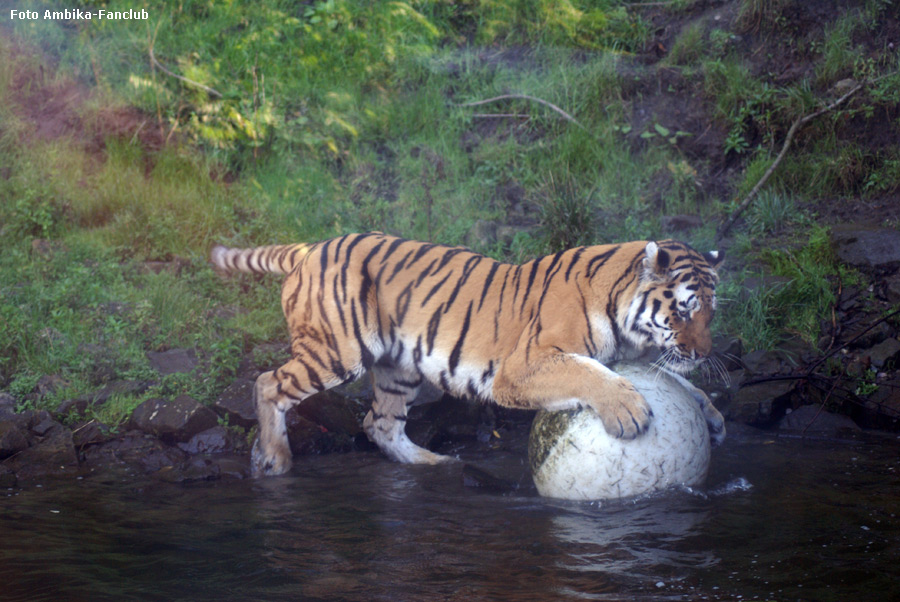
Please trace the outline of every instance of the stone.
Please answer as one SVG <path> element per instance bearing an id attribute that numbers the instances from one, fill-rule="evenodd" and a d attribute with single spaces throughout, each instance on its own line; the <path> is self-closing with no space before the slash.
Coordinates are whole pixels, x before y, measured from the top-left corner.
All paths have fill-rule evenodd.
<path id="1" fill-rule="evenodd" d="M 186 453 L 172 446 L 167 445 L 156 437 L 137 430 L 132 430 L 103 444 L 91 446 L 83 450 L 83 454 L 85 466 L 93 471 L 106 470 L 110 467 L 123 465 L 144 473 L 155 473 L 164 468 L 180 465 L 187 457 Z"/>
<path id="2" fill-rule="evenodd" d="M 755 426 L 768 426 L 777 415 L 776 409 L 782 404 L 786 404 L 794 389 L 795 381 L 791 380 L 776 380 L 753 384 L 743 387 L 733 395 L 731 400 L 724 410 L 723 415 L 728 419 Z"/>
<path id="3" fill-rule="evenodd" d="M 900 231 L 894 229 L 852 224 L 833 226 L 830 234 L 832 244 L 839 259 L 845 263 L 860 267 L 880 269 L 895 267 L 900 264 Z"/>
<path id="4" fill-rule="evenodd" d="M 178 443 L 177 445 L 181 450 L 191 454 L 215 454 L 235 451 L 237 449 L 245 446 L 245 442 L 232 430 L 220 425 L 218 425 L 196 434 L 188 442 Z"/>
<path id="5" fill-rule="evenodd" d="M 191 372 L 199 364 L 196 355 L 193 350 L 187 349 L 172 349 L 161 352 L 146 352 L 146 356 L 152 368 L 162 375 Z"/>
<path id="6" fill-rule="evenodd" d="M 15 473 L 10 469 L 3 465 L 0 465 L 0 488 L 11 488 L 16 486 L 17 482 L 17 478 Z"/>
<path id="7" fill-rule="evenodd" d="M 16 400 L 10 393 L 0 392 L 0 420 L 15 414 Z"/>
<path id="8" fill-rule="evenodd" d="M 28 448 L 30 443 L 25 429 L 14 421 L 10 420 L 0 421 L 0 460 L 14 455 Z"/>
<path id="9" fill-rule="evenodd" d="M 48 430 L 44 436 L 31 446 L 5 461 L 5 466 L 15 472 L 18 480 L 31 479 L 52 474 L 64 474 L 76 471 L 79 465 L 78 457 L 73 443 L 72 432 L 61 425 L 56 425 Z"/>
<path id="10" fill-rule="evenodd" d="M 779 421 L 778 426 L 779 430 L 796 431 L 812 434 L 831 436 L 837 436 L 841 430 L 849 430 L 856 431 L 860 429 L 853 420 L 846 416 L 831 413 L 826 411 L 819 405 L 804 405 L 788 413 Z"/>
<path id="11" fill-rule="evenodd" d="M 710 459 L 710 434 L 699 405 L 689 391 L 672 376 L 649 371 L 646 365 L 622 363 L 613 366 L 614 370 L 631 381 L 647 400 L 654 413 L 648 432 L 632 440 L 617 439 L 607 433 L 599 416 L 590 409 L 558 412 L 537 412 L 529 439 L 529 460 L 535 485 L 542 496 L 575 500 L 593 500 L 631 497 L 680 485 L 695 486 L 705 481 Z"/>
<path id="12" fill-rule="evenodd" d="M 168 402 L 159 398 L 149 399 L 137 407 L 132 414 L 131 421 L 132 426 L 144 432 L 155 436 L 168 443 L 187 442 L 195 435 L 218 424 L 217 416 L 213 411 L 186 395 L 181 395 Z"/>
<path id="13" fill-rule="evenodd" d="M 888 301 L 893 304 L 900 303 L 900 275 L 895 275 L 886 279 L 884 286 L 884 294 Z"/>
<path id="14" fill-rule="evenodd" d="M 758 375 L 768 375 L 777 374 L 783 369 L 783 362 L 779 353 L 773 351 L 757 350 L 744 355 L 741 359 L 743 365 L 749 374 Z"/>
<path id="15" fill-rule="evenodd" d="M 220 415 L 228 417 L 229 424 L 250 428 L 257 423 L 253 398 L 254 380 L 241 378 L 236 380 L 223 391 L 213 405 L 213 409 Z"/>
<path id="16" fill-rule="evenodd" d="M 332 432 L 348 435 L 354 437 L 361 431 L 360 420 L 354 412 L 348 399 L 332 391 L 323 391 L 304 400 L 294 408 L 300 415 Z"/>
<path id="17" fill-rule="evenodd" d="M 888 338 L 863 353 L 869 357 L 872 365 L 880 369 L 889 366 L 895 366 L 900 355 L 900 341 L 894 338 Z"/>

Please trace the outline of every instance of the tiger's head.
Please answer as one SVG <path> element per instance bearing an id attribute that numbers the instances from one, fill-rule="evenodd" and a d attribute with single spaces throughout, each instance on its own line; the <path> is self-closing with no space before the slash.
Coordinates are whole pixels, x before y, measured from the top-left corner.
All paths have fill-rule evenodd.
<path id="1" fill-rule="evenodd" d="M 639 347 L 656 346 L 662 351 L 659 363 L 666 368 L 681 373 L 689 372 L 705 360 L 710 354 L 712 347 L 710 324 L 716 309 L 715 287 L 718 280 L 717 268 L 723 263 L 724 255 L 717 251 L 701 254 L 685 244 L 677 241 L 667 240 L 659 242 L 648 242 L 637 267 L 639 274 L 636 293 L 629 306 L 624 326 L 626 336 Z"/>

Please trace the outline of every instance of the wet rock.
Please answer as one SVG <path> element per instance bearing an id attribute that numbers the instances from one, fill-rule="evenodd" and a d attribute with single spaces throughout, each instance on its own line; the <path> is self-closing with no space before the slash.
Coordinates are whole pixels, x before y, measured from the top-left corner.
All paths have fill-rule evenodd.
<path id="1" fill-rule="evenodd" d="M 152 368 L 162 375 L 166 375 L 178 373 L 186 373 L 190 372 L 196 368 L 198 361 L 195 352 L 190 349 L 172 349 L 161 352 L 147 352 L 146 356 Z"/>
<path id="2" fill-rule="evenodd" d="M 895 275 L 886 279 L 884 283 L 884 294 L 887 300 L 891 303 L 900 303 L 900 275 Z"/>
<path id="3" fill-rule="evenodd" d="M 114 395 L 139 395 L 147 391 L 151 383 L 145 381 L 120 380 L 109 383 L 96 392 L 61 402 L 56 411 L 57 415 L 65 416 L 71 413 L 83 414 L 92 405 L 101 405 L 105 403 Z"/>
<path id="4" fill-rule="evenodd" d="M 722 364 L 727 371 L 742 369 L 741 360 L 743 353 L 743 345 L 741 339 L 734 337 L 715 337 L 713 340 L 713 352 L 715 356 Z"/>
<path id="5" fill-rule="evenodd" d="M 254 380 L 239 378 L 226 388 L 221 394 L 213 405 L 213 410 L 221 416 L 227 416 L 230 424 L 241 426 L 245 428 L 250 428 L 257 423 L 256 413 L 252 398 L 253 394 Z"/>
<path id="6" fill-rule="evenodd" d="M 73 429 L 73 442 L 77 449 L 81 450 L 88 446 L 107 442 L 113 437 L 108 426 L 96 420 L 91 421 L 74 428 Z"/>
<path id="7" fill-rule="evenodd" d="M 863 427 L 896 431 L 900 425 L 900 377 L 892 379 L 878 380 L 877 389 L 869 395 L 862 407 L 855 406 L 856 411 L 853 415 L 854 420 Z"/>
<path id="8" fill-rule="evenodd" d="M 470 464 L 465 464 L 462 471 L 463 479 L 463 486 L 471 488 L 476 488 L 492 494 L 506 494 L 514 492 L 518 489 L 517 483 L 499 478 L 481 469 Z"/>
<path id="9" fill-rule="evenodd" d="M 5 466 L 16 474 L 18 480 L 31 479 L 51 474 L 63 474 L 77 471 L 79 463 L 77 454 L 73 443 L 72 432 L 63 426 L 58 424 L 48 429 L 43 436 L 39 438 L 31 446 L 5 461 Z"/>
<path id="10" fill-rule="evenodd" d="M 246 448 L 246 441 L 239 435 L 232 430 L 220 425 L 211 428 L 196 434 L 189 441 L 176 444 L 180 449 L 190 454 L 216 454 L 235 451 Z"/>
<path id="11" fill-rule="evenodd" d="M 865 353 L 870 359 L 872 365 L 880 369 L 888 366 L 893 367 L 897 365 L 898 358 L 900 358 L 900 341 L 893 338 L 888 338 L 868 350 Z"/>
<path id="12" fill-rule="evenodd" d="M 828 412 L 818 405 L 806 405 L 789 412 L 779 421 L 778 426 L 780 430 L 801 432 L 823 436 L 838 436 L 841 431 L 852 430 L 860 430 L 858 425 L 849 417 Z"/>
<path id="13" fill-rule="evenodd" d="M 0 420 L 15 414 L 16 400 L 12 395 L 4 392 L 0 392 Z"/>
<path id="14" fill-rule="evenodd" d="M 83 461 L 86 468 L 93 471 L 101 471 L 113 466 L 126 465 L 142 473 L 154 473 L 166 467 L 176 466 L 184 462 L 187 457 L 186 453 L 174 447 L 168 445 L 153 436 L 137 430 L 132 430 L 103 444 L 91 446 L 83 450 Z"/>
<path id="15" fill-rule="evenodd" d="M 434 449 L 444 442 L 451 441 L 459 442 L 476 440 L 482 423 L 482 405 L 466 400 L 444 395 L 439 401 L 411 409 L 406 430 L 409 438 L 417 444 L 428 449 Z"/>
<path id="16" fill-rule="evenodd" d="M 10 469 L 0 464 L 0 488 L 11 488 L 16 486 L 17 482 L 17 478 L 15 473 Z"/>
<path id="17" fill-rule="evenodd" d="M 759 375 L 767 375 L 778 374 L 783 368 L 783 362 L 779 353 L 774 351 L 757 350 L 742 356 L 741 361 L 748 374 Z"/>
<path id="18" fill-rule="evenodd" d="M 176 483 L 187 483 L 212 480 L 217 480 L 220 476 L 220 472 L 219 465 L 207 458 L 199 456 L 193 456 L 176 466 L 167 466 L 160 469 L 155 475 L 158 478 L 167 482 Z"/>
<path id="19" fill-rule="evenodd" d="M 329 431 L 354 437 L 361 431 L 360 422 L 348 399 L 332 391 L 324 391 L 306 399 L 293 410 L 298 412 L 301 416 L 323 427 Z"/>
<path id="20" fill-rule="evenodd" d="M 131 425 L 142 431 L 156 436 L 168 443 L 181 442 L 187 442 L 196 434 L 217 425 L 218 420 L 214 412 L 186 395 L 181 395 L 168 402 L 159 398 L 154 398 L 146 401 L 137 407 L 134 411 L 131 418 Z"/>
<path id="21" fill-rule="evenodd" d="M 873 227 L 864 225 L 847 224 L 834 226 L 831 231 L 831 241 L 836 253 L 841 261 L 858 267 L 880 269 L 900 266 L 900 232 L 894 229 Z"/>
<path id="22" fill-rule="evenodd" d="M 294 412 L 288 412 L 286 418 L 288 434 L 291 450 L 294 455 L 306 455 L 320 453 L 328 448 L 328 443 L 324 430 L 318 425 Z"/>
<path id="23" fill-rule="evenodd" d="M 0 460 L 7 458 L 28 448 L 30 444 L 26 429 L 12 420 L 4 420 L 0 422 Z"/>
<path id="24" fill-rule="evenodd" d="M 724 407 L 723 415 L 728 419 L 754 426 L 767 426 L 780 417 L 787 405 L 795 385 L 794 380 L 782 380 L 765 382 L 749 385 L 741 388 Z"/>

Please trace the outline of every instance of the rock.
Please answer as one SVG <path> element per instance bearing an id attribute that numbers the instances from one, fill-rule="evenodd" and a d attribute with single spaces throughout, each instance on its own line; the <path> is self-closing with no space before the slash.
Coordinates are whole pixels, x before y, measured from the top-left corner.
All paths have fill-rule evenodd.
<path id="1" fill-rule="evenodd" d="M 833 226 L 830 235 L 835 251 L 841 261 L 859 267 L 880 269 L 900 266 L 900 231 L 889 228 L 881 228 L 863 225 L 847 224 Z"/>
<path id="2" fill-rule="evenodd" d="M 320 426 L 294 412 L 288 412 L 286 416 L 288 435 L 291 450 L 294 455 L 306 455 L 320 453 L 327 448 L 327 441 L 324 432 Z"/>
<path id="3" fill-rule="evenodd" d="M 778 374 L 783 368 L 783 362 L 779 353 L 774 351 L 757 350 L 744 355 L 740 360 L 749 374 L 758 375 L 769 375 Z"/>
<path id="4" fill-rule="evenodd" d="M 0 420 L 15 414 L 16 400 L 10 393 L 0 392 Z"/>
<path id="5" fill-rule="evenodd" d="M 217 425 L 218 420 L 214 412 L 186 395 L 181 395 L 168 402 L 159 398 L 154 398 L 146 401 L 137 407 L 132 414 L 131 421 L 132 426 L 142 431 L 155 436 L 168 443 L 181 442 L 187 442 L 196 434 Z"/>
<path id="6" fill-rule="evenodd" d="M 31 479 L 51 474 L 62 474 L 77 471 L 79 463 L 77 454 L 73 442 L 72 433 L 69 429 L 57 424 L 45 432 L 47 433 L 31 446 L 5 461 L 6 467 L 15 472 L 18 480 Z"/>
<path id="7" fill-rule="evenodd" d="M 796 409 L 787 414 L 778 424 L 779 430 L 798 431 L 813 434 L 831 436 L 837 436 L 841 430 L 861 430 L 854 421 L 848 417 L 824 411 L 819 405 L 806 405 Z"/>
<path id="8" fill-rule="evenodd" d="M 232 430 L 220 425 L 218 425 L 196 434 L 187 442 L 176 444 L 180 449 L 190 454 L 216 454 L 234 451 L 246 447 L 246 442 Z"/>
<path id="9" fill-rule="evenodd" d="M 253 398 L 254 380 L 241 378 L 236 380 L 224 390 L 213 405 L 213 409 L 221 416 L 228 416 L 229 424 L 250 428 L 257 423 Z"/>
<path id="10" fill-rule="evenodd" d="M 346 398 L 332 391 L 324 391 L 308 398 L 292 409 L 309 420 L 324 427 L 329 431 L 354 437 L 361 431 L 360 422 Z"/>
<path id="11" fill-rule="evenodd" d="M 794 388 L 795 381 L 791 380 L 763 382 L 743 387 L 733 395 L 732 399 L 724 409 L 723 415 L 728 419 L 755 426 L 768 426 L 774 420 L 778 418 L 782 408 L 786 406 Z"/>
<path id="12" fill-rule="evenodd" d="M 21 425 L 11 420 L 4 420 L 0 422 L 0 460 L 7 458 L 28 448 L 30 444 L 26 429 L 23 429 Z"/>
<path id="13" fill-rule="evenodd" d="M 517 483 L 499 478 L 481 469 L 470 464 L 463 465 L 463 484 L 465 487 L 481 489 L 489 493 L 502 495 L 516 491 L 518 488 Z"/>
<path id="14" fill-rule="evenodd" d="M 560 412 L 537 412 L 529 440 L 529 459 L 535 484 L 542 496 L 566 499 L 589 500 L 630 497 L 682 484 L 692 486 L 705 481 L 710 459 L 710 435 L 706 422 L 694 397 L 672 376 L 648 371 L 644 364 L 616 364 L 613 369 L 630 380 L 651 405 L 654 415 L 647 432 L 633 440 L 618 439 L 607 434 L 599 417 L 589 409 Z"/>
<path id="15" fill-rule="evenodd" d="M 108 426 L 96 420 L 91 421 L 81 425 L 73 429 L 73 442 L 77 449 L 81 450 L 88 446 L 104 443 L 113 438 Z"/>
<path id="16" fill-rule="evenodd" d="M 0 465 L 0 488 L 11 488 L 16 486 L 17 482 L 17 478 L 14 472 L 10 469 L 3 465 Z"/>
<path id="17" fill-rule="evenodd" d="M 895 275 L 886 279 L 884 283 L 884 293 L 887 300 L 892 304 L 900 303 L 900 275 Z"/>
<path id="18" fill-rule="evenodd" d="M 207 458 L 197 456 L 193 456 L 176 466 L 167 466 L 160 469 L 154 476 L 168 482 L 180 484 L 218 479 L 220 475 L 219 465 Z"/>
<path id="19" fill-rule="evenodd" d="M 186 373 L 190 372 L 196 368 L 198 361 L 195 352 L 189 349 L 171 349 L 171 350 L 160 352 L 147 352 L 146 356 L 152 368 L 162 375 L 166 375 L 178 373 Z"/>
<path id="20" fill-rule="evenodd" d="M 131 430 L 118 437 L 103 444 L 91 446 L 83 450 L 84 463 L 87 468 L 94 471 L 107 469 L 112 466 L 126 465 L 143 473 L 155 473 L 163 468 L 180 465 L 187 457 L 186 453 L 174 447 L 167 445 L 154 436 L 135 430 Z"/>
<path id="21" fill-rule="evenodd" d="M 896 366 L 900 352 L 900 341 L 894 338 L 888 338 L 863 353 L 869 357 L 872 365 L 879 369 L 883 368 Z"/>
<path id="22" fill-rule="evenodd" d="M 55 375 L 44 375 L 39 378 L 35 386 L 34 392 L 37 394 L 38 398 L 42 398 L 51 394 L 70 385 L 70 382 L 61 376 L 53 374 Z"/>

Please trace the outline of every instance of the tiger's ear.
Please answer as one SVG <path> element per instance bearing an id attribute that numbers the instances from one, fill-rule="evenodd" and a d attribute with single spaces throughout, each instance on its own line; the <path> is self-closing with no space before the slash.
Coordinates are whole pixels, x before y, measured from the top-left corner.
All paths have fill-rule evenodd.
<path id="1" fill-rule="evenodd" d="M 714 250 L 704 253 L 703 255 L 706 260 L 710 265 L 713 269 L 718 270 L 723 265 L 724 261 L 725 255 L 724 251 L 718 250 Z"/>
<path id="2" fill-rule="evenodd" d="M 650 241 L 645 248 L 645 256 L 643 260 L 644 274 L 644 278 L 655 280 L 664 280 L 668 277 L 669 269 L 671 262 L 671 255 L 665 250 L 660 248 L 656 242 Z"/>

